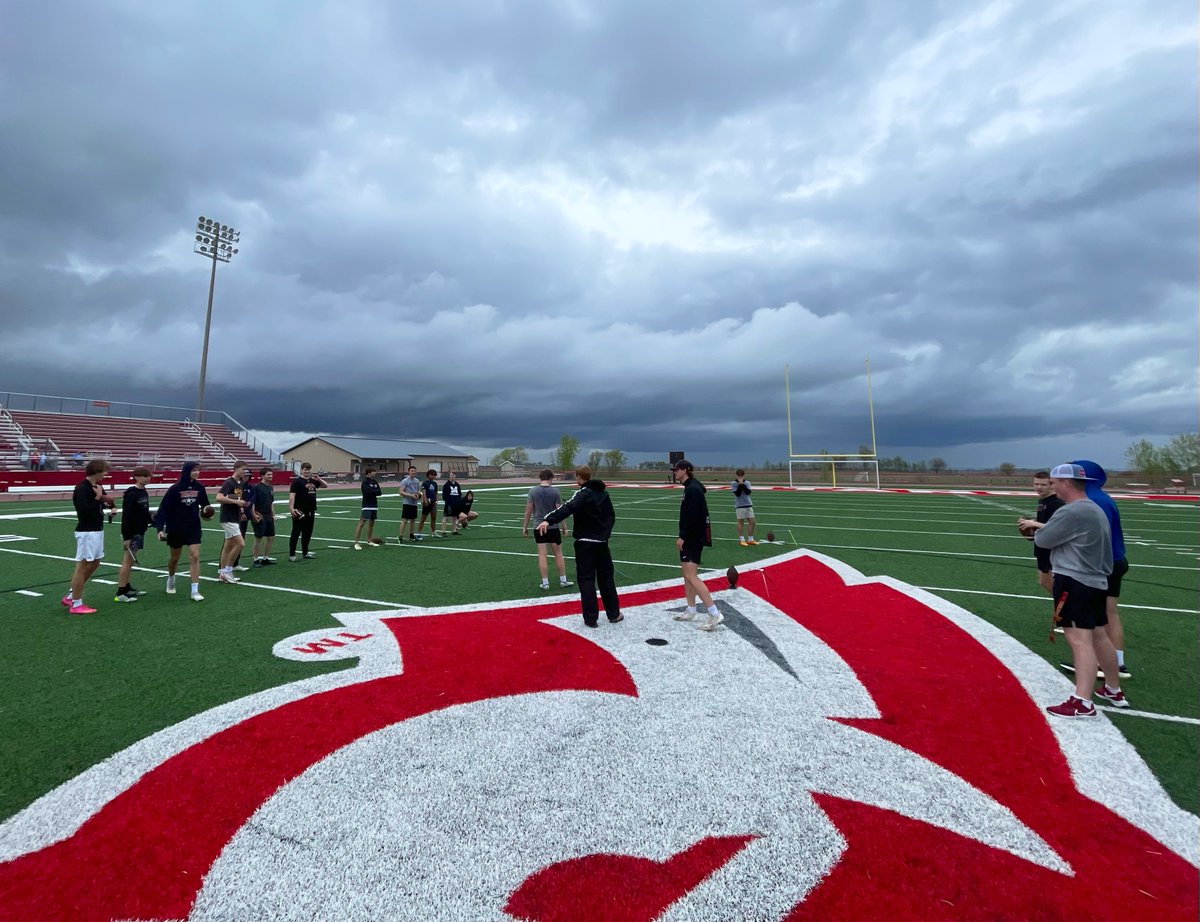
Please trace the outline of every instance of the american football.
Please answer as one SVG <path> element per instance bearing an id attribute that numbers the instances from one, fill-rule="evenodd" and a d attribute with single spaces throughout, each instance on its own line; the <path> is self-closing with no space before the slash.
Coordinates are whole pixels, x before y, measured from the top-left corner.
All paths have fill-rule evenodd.
<path id="1" fill-rule="evenodd" d="M 201 516 L 207 520 L 212 518 L 215 514 L 215 509 L 211 506 L 205 506 L 201 511 Z"/>
<path id="2" fill-rule="evenodd" d="M 1019 524 L 1018 529 L 1021 535 L 1027 539 L 1032 541 L 1035 533 L 1037 529 L 1031 526 L 1023 526 Z"/>
<path id="3" fill-rule="evenodd" d="M 767 532 L 766 536 L 767 542 L 775 542 L 775 536 L 774 532 Z"/>
<path id="4" fill-rule="evenodd" d="M 738 572 L 734 566 L 730 566 L 727 571 L 726 575 L 730 588 L 736 587 L 739 576 Z"/>

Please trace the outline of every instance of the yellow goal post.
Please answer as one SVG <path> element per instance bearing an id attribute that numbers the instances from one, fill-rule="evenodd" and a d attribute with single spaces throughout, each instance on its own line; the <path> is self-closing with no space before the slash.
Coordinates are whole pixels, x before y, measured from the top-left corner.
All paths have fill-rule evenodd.
<path id="1" fill-rule="evenodd" d="M 874 489 L 881 489 L 876 442 L 876 434 L 869 357 L 865 360 L 868 412 L 870 426 L 871 448 L 870 453 L 854 452 L 832 452 L 798 453 L 794 451 L 790 402 L 790 367 L 785 362 L 785 400 L 787 420 L 789 485 L 796 486 L 795 468 L 798 464 L 820 469 L 825 465 L 829 466 L 829 483 L 837 488 L 839 465 L 842 465 L 843 485 L 849 479 L 853 484 L 869 482 L 868 472 L 873 471 Z M 846 473 L 851 473 L 852 477 L 847 478 Z"/>

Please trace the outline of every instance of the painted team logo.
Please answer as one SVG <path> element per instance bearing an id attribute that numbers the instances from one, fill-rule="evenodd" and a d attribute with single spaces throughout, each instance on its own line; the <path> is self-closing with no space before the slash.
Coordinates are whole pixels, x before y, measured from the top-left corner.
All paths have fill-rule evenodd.
<path id="1" fill-rule="evenodd" d="M 447 611 L 342 616 L 343 628 L 281 640 L 275 654 L 299 659 L 355 658 L 359 665 L 232 702 L 155 735 L 82 774 L 0 826 L 0 919 L 90 922 L 126 920 L 481 919 L 571 920 L 1032 919 L 1196 919 L 1198 820 L 1175 806 L 1108 719 L 1049 724 L 1039 704 L 1062 697 L 1064 679 L 1013 640 L 960 608 L 891 580 L 873 581 L 830 559 L 800 551 L 743 574 L 737 589 L 719 593 L 726 627 L 709 635 L 663 613 L 679 596 L 675 584 L 624 592 L 625 623 L 585 629 L 575 600 Z"/>

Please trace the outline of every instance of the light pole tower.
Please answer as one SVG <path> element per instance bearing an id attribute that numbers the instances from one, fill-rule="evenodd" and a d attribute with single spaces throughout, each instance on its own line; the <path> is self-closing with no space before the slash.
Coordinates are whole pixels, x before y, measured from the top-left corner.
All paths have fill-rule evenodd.
<path id="1" fill-rule="evenodd" d="M 240 241 L 240 232 L 230 226 L 222 224 L 204 216 L 199 216 L 196 227 L 194 252 L 211 259 L 212 263 L 202 352 L 197 405 L 197 424 L 202 423 L 205 403 L 205 385 L 217 261 L 228 263 L 239 250 L 234 246 Z"/>

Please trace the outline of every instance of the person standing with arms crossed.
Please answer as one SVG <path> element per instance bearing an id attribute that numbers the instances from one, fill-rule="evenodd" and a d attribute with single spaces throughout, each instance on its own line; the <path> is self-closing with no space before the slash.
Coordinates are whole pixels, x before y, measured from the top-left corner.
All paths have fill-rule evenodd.
<path id="1" fill-rule="evenodd" d="M 528 528 L 531 517 L 536 516 L 539 521 L 544 520 L 548 514 L 562 505 L 561 494 L 558 488 L 552 486 L 553 472 L 549 469 L 544 469 L 539 474 L 540 484 L 530 489 L 528 496 L 522 532 L 523 536 L 528 536 Z M 565 562 L 560 544 L 565 531 L 553 526 L 542 532 L 535 530 L 535 542 L 538 555 L 538 565 L 540 576 L 540 589 L 549 590 L 547 548 L 552 549 L 559 576 L 560 588 L 567 588 L 573 584 L 567 580 Z"/>
<path id="2" fill-rule="evenodd" d="M 697 573 L 704 547 L 711 546 L 710 522 L 704 487 L 694 475 L 694 465 L 689 461 L 682 459 L 675 463 L 673 469 L 676 482 L 683 482 L 684 492 L 679 513 L 679 529 L 677 541 L 685 592 L 685 611 L 674 615 L 674 621 L 691 621 L 707 612 L 707 619 L 699 628 L 706 631 L 714 631 L 724 620 L 705 584 Z"/>
<path id="3" fill-rule="evenodd" d="M 1104 512 L 1085 494 L 1089 477 L 1079 464 L 1065 463 L 1052 468 L 1050 475 L 1055 493 L 1065 504 L 1033 535 L 1036 545 L 1050 550 L 1053 575 L 1054 622 L 1061 625 L 1072 651 L 1075 676 L 1075 693 L 1061 704 L 1045 708 L 1052 715 L 1070 718 L 1092 718 L 1096 713 L 1092 700 L 1094 695 L 1121 709 L 1129 706 L 1121 689 L 1115 650 L 1106 631 L 1106 590 L 1113 563 L 1110 526 Z M 1104 672 L 1104 685 L 1095 689 L 1097 667 Z"/>
<path id="4" fill-rule="evenodd" d="M 577 579 L 581 598 L 582 616 L 586 627 L 597 628 L 599 615 L 596 593 L 598 587 L 608 621 L 613 624 L 623 621 L 615 582 L 613 562 L 608 544 L 615 522 L 615 513 L 604 482 L 592 478 L 590 466 L 582 465 L 574 470 L 579 490 L 568 502 L 547 514 L 537 526 L 535 531 L 544 536 L 551 527 L 574 515 L 574 547 Z"/>
<path id="5" fill-rule="evenodd" d="M 754 537 L 755 521 L 751 496 L 752 490 L 750 482 L 745 479 L 745 470 L 740 468 L 735 471 L 735 479 L 731 484 L 731 488 L 734 498 L 736 525 L 739 543 L 743 547 L 758 544 Z M 745 526 L 745 533 L 743 536 L 743 522 Z"/>
<path id="6" fill-rule="evenodd" d="M 374 547 L 373 534 L 374 525 L 378 515 L 378 502 L 383 490 L 375 476 L 376 470 L 372 467 L 366 467 L 361 483 L 362 503 L 360 517 L 355 529 L 353 550 L 361 550 L 360 537 L 363 525 L 367 524 L 367 545 Z"/>
<path id="7" fill-rule="evenodd" d="M 317 489 L 328 487 L 328 483 L 312 471 L 312 463 L 302 462 L 299 475 L 292 480 L 289 490 L 289 512 L 292 518 L 292 528 L 289 540 L 289 561 L 294 562 L 298 560 L 296 552 L 299 543 L 304 560 L 316 558 L 309 550 L 314 527 L 317 507 Z"/>
<path id="8" fill-rule="evenodd" d="M 69 591 L 60 601 L 75 616 L 95 613 L 96 609 L 85 605 L 83 598 L 85 584 L 98 568 L 104 552 L 104 527 L 105 493 L 101 481 L 109 469 L 107 462 L 102 460 L 91 460 L 86 466 L 84 479 L 73 490 L 73 504 L 78 519 L 75 530 L 76 548 L 75 565 Z"/>

